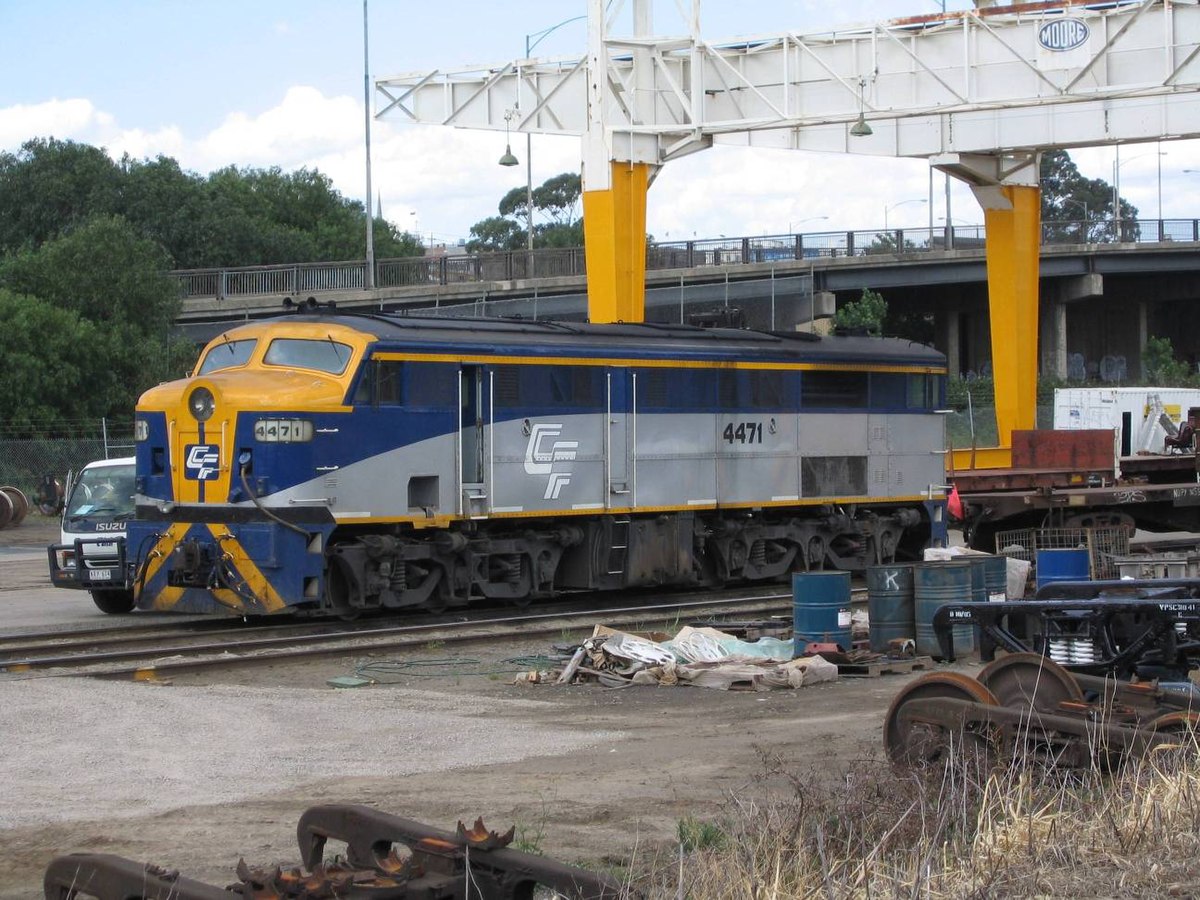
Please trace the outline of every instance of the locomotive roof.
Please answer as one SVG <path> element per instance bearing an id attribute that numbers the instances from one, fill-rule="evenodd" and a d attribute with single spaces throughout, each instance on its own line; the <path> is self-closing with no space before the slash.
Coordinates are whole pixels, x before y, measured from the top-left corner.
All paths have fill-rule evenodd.
<path id="1" fill-rule="evenodd" d="M 614 355 L 722 359 L 743 359 L 751 357 L 763 360 L 892 364 L 945 367 L 946 356 L 931 347 L 904 339 L 851 335 L 818 336 L 800 332 L 769 332 L 660 323 L 626 323 L 600 324 L 500 318 L 441 317 L 385 314 L 304 313 L 274 319 L 269 322 L 332 322 L 370 334 L 382 342 L 432 350 L 466 346 L 477 352 L 554 352 L 572 355 Z"/>

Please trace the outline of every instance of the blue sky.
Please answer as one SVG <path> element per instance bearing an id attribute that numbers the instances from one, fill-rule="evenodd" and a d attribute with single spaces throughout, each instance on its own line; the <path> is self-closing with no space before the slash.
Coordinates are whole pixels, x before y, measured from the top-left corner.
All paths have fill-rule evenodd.
<path id="1" fill-rule="evenodd" d="M 114 156 L 174 156 L 188 169 L 203 173 L 227 165 L 321 169 L 347 196 L 363 197 L 363 4 L 357 0 L 207 0 L 0 0 L 0 149 L 13 150 L 32 137 L 68 138 L 103 146 Z M 892 227 L 922 227 L 946 215 L 940 175 L 930 210 L 928 166 L 917 160 L 881 160 L 719 147 L 666 166 L 650 192 L 647 228 L 660 239 L 882 226 L 885 207 Z M 504 145 L 498 134 L 404 125 L 384 119 L 372 124 L 374 185 L 388 220 L 441 242 L 466 237 L 470 224 L 492 214 L 501 195 L 524 182 L 524 165 L 508 170 L 495 165 Z M 586 12 L 584 0 L 430 3 L 369 0 L 372 76 L 506 60 L 523 55 L 525 36 Z M 801 31 L 939 11 L 934 0 L 819 1 L 807 0 L 707 0 L 702 11 L 702 31 L 708 40 L 792 30 Z M 1183 168 L 1200 168 L 1200 151 L 1193 142 L 1176 142 L 1157 158 L 1153 145 L 1122 150 L 1121 191 L 1147 218 L 1157 215 L 1157 163 L 1163 163 L 1163 214 L 1168 217 L 1200 216 L 1200 177 L 1182 174 Z M 535 136 L 533 146 L 534 182 L 578 167 L 578 140 Z M 538 45 L 537 56 L 580 55 L 584 48 L 585 22 L 566 23 Z M 1113 150 L 1095 149 L 1072 154 L 1090 177 L 1111 178 Z M 966 189 L 955 185 L 951 213 L 958 224 L 981 222 L 981 213 Z M 968 0 L 948 0 L 948 9 L 962 8 Z"/>

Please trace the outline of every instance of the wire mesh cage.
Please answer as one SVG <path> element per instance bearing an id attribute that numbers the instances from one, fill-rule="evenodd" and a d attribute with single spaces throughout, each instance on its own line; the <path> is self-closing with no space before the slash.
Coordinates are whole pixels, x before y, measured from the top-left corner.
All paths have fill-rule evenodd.
<path id="1" fill-rule="evenodd" d="M 1088 549 L 1089 577 L 1094 580 L 1106 580 L 1119 578 L 1116 560 L 1129 555 L 1129 531 L 1122 527 L 1101 527 L 1097 528 L 1033 528 L 996 532 L 997 552 L 1006 556 L 1027 561 L 1031 564 L 1031 577 L 1036 577 L 1036 556 L 1038 550 L 1063 549 Z"/>

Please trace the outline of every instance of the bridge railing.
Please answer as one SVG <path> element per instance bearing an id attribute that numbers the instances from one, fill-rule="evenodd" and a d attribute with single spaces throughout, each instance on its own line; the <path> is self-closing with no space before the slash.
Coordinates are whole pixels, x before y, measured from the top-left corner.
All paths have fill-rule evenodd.
<path id="1" fill-rule="evenodd" d="M 982 249 L 985 241 L 983 225 L 955 226 L 948 231 L 945 227 L 851 231 L 713 238 L 676 242 L 651 242 L 647 248 L 647 270 L 733 266 L 814 259 Z M 539 249 L 377 260 L 374 283 L 381 288 L 571 277 L 586 275 L 584 248 L 545 248 Z M 183 298 L 213 298 L 364 290 L 368 280 L 364 260 L 216 269 L 181 270 L 174 272 Z M 1043 221 L 1042 246 L 1118 243 L 1200 242 L 1200 219 L 1140 220 Z"/>

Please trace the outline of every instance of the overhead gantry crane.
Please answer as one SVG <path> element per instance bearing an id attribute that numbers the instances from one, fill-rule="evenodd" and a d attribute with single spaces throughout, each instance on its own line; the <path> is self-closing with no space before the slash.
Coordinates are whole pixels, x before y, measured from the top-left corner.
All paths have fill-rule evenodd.
<path id="1" fill-rule="evenodd" d="M 1035 428 L 1038 346 L 1039 155 L 1044 149 L 1200 137 L 1200 7 L 1197 0 L 1063 0 L 1002 6 L 976 0 L 980 8 L 913 17 L 825 32 L 760 35 L 720 44 L 705 41 L 700 32 L 700 0 L 670 5 L 676 34 L 656 35 L 653 0 L 588 0 L 588 48 L 583 59 L 520 59 L 490 67 L 413 73 L 376 80 L 379 117 L 466 128 L 581 136 L 589 315 L 596 322 L 643 320 L 646 196 L 656 171 L 671 160 L 720 143 L 866 155 L 920 158 L 968 184 L 984 211 L 993 369 L 1000 448 L 974 454 L 974 466 L 1009 465 L 1012 430 Z"/>

